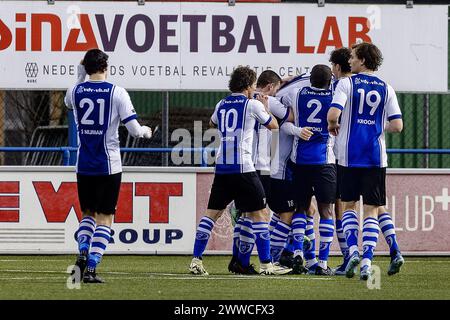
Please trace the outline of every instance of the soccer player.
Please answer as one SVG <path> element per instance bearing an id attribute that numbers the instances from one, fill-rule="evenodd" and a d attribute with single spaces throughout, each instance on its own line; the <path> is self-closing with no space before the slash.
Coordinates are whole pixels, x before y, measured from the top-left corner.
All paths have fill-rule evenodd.
<path id="1" fill-rule="evenodd" d="M 385 205 L 386 198 L 385 185 L 387 159 L 384 132 L 401 132 L 403 127 L 402 116 L 394 89 L 384 81 L 374 74 L 382 64 L 382 52 L 372 43 L 361 43 L 353 46 L 350 60 L 351 72 L 356 75 L 340 80 L 334 94 L 331 108 L 328 113 L 328 129 L 332 134 L 337 136 L 338 160 L 340 168 L 340 193 L 344 211 L 343 218 L 343 226 L 349 251 L 349 262 L 346 268 L 346 275 L 349 279 L 354 276 L 356 268 L 360 262 L 358 246 L 358 234 L 359 228 L 356 210 L 356 203 L 362 194 L 364 209 L 363 242 L 363 253 L 360 271 L 360 280 L 367 280 L 371 274 L 371 264 L 379 233 L 378 210 Z M 341 121 L 340 125 L 337 120 L 341 115 Z"/>
<path id="2" fill-rule="evenodd" d="M 239 250 L 237 262 L 242 269 L 240 273 L 255 274 L 256 272 L 250 262 L 250 258 L 253 247 L 256 244 L 260 261 L 260 274 L 276 274 L 277 270 L 271 262 L 270 251 L 270 243 L 266 205 L 264 190 L 256 172 L 252 158 L 252 146 L 254 135 L 254 129 L 257 122 L 261 123 L 269 129 L 278 129 L 278 124 L 276 120 L 268 111 L 268 97 L 260 94 L 257 99 L 252 99 L 256 86 L 256 73 L 250 68 L 240 66 L 233 71 L 229 83 L 229 88 L 232 94 L 219 102 L 216 107 L 210 121 L 210 125 L 219 129 L 221 142 L 217 154 L 214 179 L 208 204 L 208 208 L 205 216 L 201 218 L 197 230 L 194 246 L 193 258 L 188 270 L 193 274 L 208 275 L 202 263 L 202 257 L 215 222 L 221 215 L 228 204 L 234 199 L 236 205 L 244 214 L 244 220 L 241 225 Z"/>
<path id="3" fill-rule="evenodd" d="M 267 201 L 271 196 L 271 183 L 270 176 L 272 151 L 272 131 L 267 129 L 264 125 L 256 122 L 255 129 L 255 136 L 253 142 L 253 160 L 255 168 L 263 186 Z M 278 122 L 284 121 L 289 116 L 289 109 L 284 106 L 279 100 L 274 97 L 280 86 L 282 80 L 278 74 L 271 70 L 264 70 L 259 76 L 257 80 L 257 86 L 254 94 L 254 98 L 261 94 L 268 96 L 268 107 L 271 114 L 274 115 Z M 239 244 L 240 230 L 243 219 L 241 216 L 236 222 L 233 234 L 233 257 L 229 265 L 229 271 L 237 273 L 234 263 L 237 259 Z M 267 211 L 267 217 L 271 213 Z M 270 224 L 269 231 L 271 231 Z"/>
<path id="4" fill-rule="evenodd" d="M 310 206 L 312 196 L 315 195 L 320 216 L 320 244 L 318 265 L 314 266 L 314 274 L 319 275 L 331 275 L 332 272 L 327 263 L 334 230 L 334 225 L 332 213 L 332 209 L 336 193 L 336 177 L 335 158 L 332 150 L 334 138 L 328 134 L 326 118 L 328 109 L 331 104 L 332 96 L 330 85 L 332 76 L 331 69 L 324 65 L 317 65 L 312 68 L 310 79 L 311 85 L 292 91 L 287 98 L 290 102 L 294 113 L 295 126 L 299 132 L 294 138 L 291 160 L 294 164 L 293 169 L 294 185 L 297 203 L 297 210 L 293 217 L 292 224 L 294 239 L 294 270 L 302 267 L 304 258 L 302 245 L 307 223 L 306 212 Z M 285 124 L 281 130 L 285 130 Z"/>
<path id="5" fill-rule="evenodd" d="M 397 240 L 393 221 L 390 215 L 384 207 L 380 207 L 378 210 L 378 219 L 381 230 L 390 249 L 391 263 L 389 267 L 388 275 L 392 275 L 399 272 L 401 266 L 404 262 Z M 332 72 L 336 79 L 332 85 L 333 91 L 337 86 L 340 80 L 352 76 L 349 60 L 351 56 L 351 49 L 344 47 L 335 50 L 331 53 L 330 58 Z M 336 228 L 336 232 L 342 254 L 343 254 L 343 263 L 334 270 L 335 275 L 345 275 L 345 271 L 348 261 L 348 249 L 342 225 L 342 204 L 340 200 L 339 187 L 337 189 L 337 199 L 335 204 Z M 337 144 L 335 144 L 334 149 L 336 159 L 338 159 L 337 148 Z M 337 167 L 338 183 L 339 186 L 340 167 Z"/>
<path id="6" fill-rule="evenodd" d="M 334 91 L 340 80 L 352 76 L 349 60 L 351 55 L 351 48 L 344 47 L 332 51 L 329 61 L 331 62 L 331 70 L 336 80 L 332 82 L 332 90 Z M 343 214 L 339 191 L 339 186 L 335 190 L 337 190 L 335 208 L 334 210 L 335 214 L 335 229 L 338 241 L 343 257 L 343 263 L 335 268 L 333 271 L 335 275 L 345 275 L 345 269 L 349 260 L 348 249 L 342 225 L 342 214 Z M 338 164 L 338 155 L 337 144 L 335 144 L 333 149 L 336 159 L 336 164 Z M 337 176 L 340 177 L 339 170 L 340 166 L 337 166 Z M 339 178 L 337 179 L 338 185 L 339 185 Z"/>
<path id="7" fill-rule="evenodd" d="M 68 89 L 65 98 L 66 107 L 73 109 L 78 135 L 78 147 L 76 168 L 77 178 L 78 195 L 83 215 L 77 233 L 79 255 L 76 262 L 85 283 L 100 283 L 104 282 L 96 273 L 96 268 L 100 262 L 111 237 L 111 226 L 117 203 L 121 182 L 122 169 L 118 136 L 118 129 L 120 122 L 124 123 L 130 134 L 135 137 L 151 138 L 152 132 L 149 127 L 140 125 L 136 120 L 137 116 L 129 96 L 126 90 L 106 81 L 108 62 L 108 55 L 97 48 L 87 51 L 81 64 L 78 68 L 78 81 L 74 87 Z M 89 80 L 85 81 L 86 72 L 89 76 Z M 73 274 L 77 274 L 74 269 Z"/>

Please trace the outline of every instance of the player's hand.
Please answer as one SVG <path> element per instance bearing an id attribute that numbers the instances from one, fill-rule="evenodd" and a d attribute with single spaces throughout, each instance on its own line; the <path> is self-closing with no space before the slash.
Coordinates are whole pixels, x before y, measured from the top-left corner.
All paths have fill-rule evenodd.
<path id="1" fill-rule="evenodd" d="M 143 129 L 144 127 L 145 131 L 143 135 L 143 138 L 150 139 L 152 136 L 152 131 L 150 127 L 146 126 L 142 126 Z"/>
<path id="2" fill-rule="evenodd" d="M 328 128 L 329 133 L 334 136 L 337 136 L 339 132 L 340 126 L 341 125 L 337 124 L 334 126 L 329 125 Z"/>
<path id="3" fill-rule="evenodd" d="M 256 98 L 259 101 L 263 104 L 267 112 L 268 111 L 269 113 L 268 102 L 268 96 L 266 96 L 268 95 L 258 94 Z"/>
<path id="4" fill-rule="evenodd" d="M 302 127 L 300 133 L 300 138 L 306 141 L 308 141 L 314 133 L 311 130 L 313 129 L 310 127 Z"/>

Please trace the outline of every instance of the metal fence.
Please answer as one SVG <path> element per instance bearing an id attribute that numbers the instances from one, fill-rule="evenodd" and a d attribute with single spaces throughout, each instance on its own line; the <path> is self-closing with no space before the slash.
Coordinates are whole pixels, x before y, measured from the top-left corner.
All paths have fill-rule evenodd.
<path id="1" fill-rule="evenodd" d="M 215 105 L 227 92 L 147 92 L 130 91 L 130 95 L 139 117 L 140 122 L 159 129 L 152 140 L 134 139 L 128 135 L 124 127 L 119 128 L 121 148 L 155 148 L 180 146 L 185 147 L 206 147 L 209 141 L 201 141 L 200 145 L 194 141 L 200 130 L 200 137 L 207 128 L 209 119 Z M 0 146 L 13 147 L 55 147 L 68 146 L 68 111 L 64 105 L 64 91 L 0 91 Z M 420 94 L 400 93 L 398 96 L 404 118 L 404 131 L 400 134 L 387 134 L 387 147 L 398 149 L 450 149 L 450 94 Z M 450 168 L 450 154 L 389 154 L 389 167 L 408 168 Z M 0 165 L 61 165 L 63 161 L 63 154 L 59 152 L 0 152 Z M 146 166 L 151 165 L 175 165 L 167 153 L 126 153 L 122 155 L 124 165 Z M 181 145 L 178 136 L 171 134 L 179 128 L 186 129 L 190 136 L 190 141 Z M 200 166 L 200 161 L 194 161 L 195 154 L 192 152 L 192 164 Z M 163 132 L 169 132 L 166 137 Z"/>

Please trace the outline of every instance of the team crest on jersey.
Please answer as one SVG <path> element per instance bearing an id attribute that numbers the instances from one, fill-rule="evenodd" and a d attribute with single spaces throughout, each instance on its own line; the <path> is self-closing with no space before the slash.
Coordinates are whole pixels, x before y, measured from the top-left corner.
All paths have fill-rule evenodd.
<path id="1" fill-rule="evenodd" d="M 239 251 L 240 253 L 245 254 L 251 252 L 252 248 L 253 248 L 253 244 L 246 242 L 240 242 L 239 247 Z"/>
<path id="2" fill-rule="evenodd" d="M 77 89 L 76 93 L 79 94 L 84 92 L 84 87 L 83 86 L 79 86 Z"/>
<path id="3" fill-rule="evenodd" d="M 196 237 L 197 240 L 207 240 L 209 238 L 209 234 L 204 232 L 197 232 Z"/>

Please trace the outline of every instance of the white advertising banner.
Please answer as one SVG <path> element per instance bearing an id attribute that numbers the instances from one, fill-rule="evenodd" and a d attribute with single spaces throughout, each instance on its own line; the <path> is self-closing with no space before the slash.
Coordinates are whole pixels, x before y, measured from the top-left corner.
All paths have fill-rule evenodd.
<path id="1" fill-rule="evenodd" d="M 50 254 L 73 253 L 78 252 L 75 237 L 81 215 L 78 199 L 75 173 L 71 170 L 53 169 L 43 172 L 41 168 L 32 171 L 12 170 L 0 170 L 0 253 L 43 253 Z M 153 254 L 158 253 L 184 253 L 191 252 L 195 237 L 196 211 L 196 173 L 167 173 L 132 171 L 128 169 L 123 173 L 121 190 L 117 210 L 112 227 L 113 233 L 108 249 L 109 253 Z"/>
<path id="2" fill-rule="evenodd" d="M 258 73 L 270 68 L 284 77 L 297 75 L 308 71 L 315 64 L 328 64 L 330 52 L 337 47 L 348 46 L 359 41 L 369 41 L 378 45 L 385 57 L 379 74 L 398 91 L 415 91 L 432 92 L 447 91 L 448 49 L 448 7 L 443 5 L 430 6 L 418 5 L 407 9 L 405 5 L 370 5 L 326 4 L 323 8 L 313 4 L 285 3 L 239 3 L 232 7 L 225 3 L 201 3 L 151 2 L 139 7 L 136 2 L 87 2 L 56 1 L 53 6 L 41 1 L 0 1 L 0 88 L 65 89 L 73 85 L 76 77 L 76 66 L 86 50 L 97 47 L 110 55 L 109 80 L 128 89 L 157 90 L 226 90 L 230 72 L 238 65 L 249 65 Z"/>

